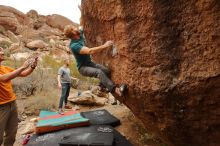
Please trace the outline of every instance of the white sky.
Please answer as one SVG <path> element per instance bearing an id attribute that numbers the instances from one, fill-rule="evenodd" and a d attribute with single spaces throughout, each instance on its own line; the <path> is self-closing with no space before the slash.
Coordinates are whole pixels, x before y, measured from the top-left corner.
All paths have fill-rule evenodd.
<path id="1" fill-rule="evenodd" d="M 38 13 L 39 14 L 43 15 L 58 14 L 62 15 L 68 18 L 74 22 L 79 23 L 80 13 L 79 9 L 78 8 L 78 4 L 81 4 L 81 0 L 0 0 L 0 5 L 4 5 L 13 7 L 22 12 L 25 13 L 32 9 L 36 10 Z"/>

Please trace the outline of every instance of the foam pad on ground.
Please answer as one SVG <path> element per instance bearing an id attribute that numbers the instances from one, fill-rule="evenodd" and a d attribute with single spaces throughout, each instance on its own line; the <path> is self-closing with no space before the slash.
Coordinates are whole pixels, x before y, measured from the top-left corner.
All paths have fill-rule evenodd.
<path id="1" fill-rule="evenodd" d="M 79 127 L 80 126 L 85 126 L 89 125 L 89 120 L 83 117 L 78 113 L 75 111 L 64 112 L 64 115 L 61 115 L 56 112 L 46 111 L 42 110 L 40 113 L 40 117 L 35 129 L 35 130 L 37 134 L 44 133 L 48 132 L 55 131 L 67 128 Z"/>
<path id="2" fill-rule="evenodd" d="M 114 140 L 113 145 L 114 146 L 132 146 L 132 145 L 128 140 L 112 127 L 107 125 L 92 125 L 94 126 L 80 127 L 69 129 L 58 131 L 51 133 L 39 135 L 36 135 L 36 134 L 32 136 L 31 137 L 27 145 L 28 146 L 59 146 L 59 142 L 60 144 L 64 138 L 69 136 L 72 135 L 77 135 L 89 133 L 96 133 L 100 131 L 106 131 L 106 130 L 110 132 L 113 131 Z M 110 137 L 109 137 L 110 139 L 112 138 Z"/>
<path id="3" fill-rule="evenodd" d="M 114 135 L 113 137 L 113 131 L 111 132 L 105 132 L 89 133 L 85 133 L 73 134 L 69 136 L 63 138 L 60 143 L 60 146 L 77 146 L 81 145 L 92 146 L 98 145 L 96 146 L 112 146 L 113 144 Z"/>
<path id="4" fill-rule="evenodd" d="M 97 110 L 85 112 L 82 112 L 81 115 L 85 118 L 89 119 L 91 125 L 110 125 L 114 127 L 120 125 L 120 120 L 118 119 L 114 116 L 110 114 L 107 110 L 103 109 L 99 110 Z"/>

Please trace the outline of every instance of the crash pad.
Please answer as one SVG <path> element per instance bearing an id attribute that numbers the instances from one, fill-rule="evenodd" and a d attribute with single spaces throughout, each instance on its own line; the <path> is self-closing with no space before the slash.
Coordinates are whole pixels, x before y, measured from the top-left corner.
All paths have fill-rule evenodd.
<path id="1" fill-rule="evenodd" d="M 85 126 L 89 125 L 89 120 L 83 117 L 78 113 L 76 111 L 72 111 L 64 112 L 64 115 L 61 115 L 56 112 L 54 112 L 42 110 L 40 113 L 39 117 L 40 117 L 35 129 L 35 132 L 38 134 L 54 131 L 61 130 L 61 129 L 77 127 L 81 126 Z"/>
<path id="2" fill-rule="evenodd" d="M 92 126 L 80 127 L 69 129 L 62 130 L 51 133 L 48 133 L 39 135 L 35 134 L 31 136 L 27 146 L 59 146 L 59 142 L 60 144 L 64 138 L 73 135 L 80 135 L 88 133 L 95 133 L 99 132 L 103 133 L 102 131 L 111 133 L 113 131 L 114 140 L 113 145 L 114 146 L 133 146 L 129 141 L 116 130 L 111 126 L 105 125 L 90 125 Z M 110 139 L 112 138 L 110 137 L 109 137 Z"/>
<path id="3" fill-rule="evenodd" d="M 61 145 L 59 146 L 77 146 L 81 145 L 92 146 L 112 146 L 113 144 L 114 137 L 113 135 L 113 131 L 111 132 L 100 132 L 84 133 L 73 134 L 69 136 L 64 137 L 59 144 Z"/>
<path id="4" fill-rule="evenodd" d="M 82 112 L 81 115 L 85 118 L 89 119 L 90 123 L 90 124 L 95 125 L 110 125 L 114 127 L 120 125 L 120 120 L 111 114 L 106 110 L 104 109 L 99 109 L 101 110 L 96 110 L 92 111 Z"/>

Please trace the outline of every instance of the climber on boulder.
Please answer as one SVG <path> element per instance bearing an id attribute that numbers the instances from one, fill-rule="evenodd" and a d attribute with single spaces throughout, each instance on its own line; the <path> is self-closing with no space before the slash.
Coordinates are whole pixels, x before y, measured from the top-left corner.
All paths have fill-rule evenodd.
<path id="1" fill-rule="evenodd" d="M 110 76 L 110 70 L 104 66 L 93 62 L 91 59 L 90 55 L 100 52 L 102 50 L 110 48 L 114 45 L 112 41 L 108 41 L 104 44 L 100 46 L 96 47 L 88 48 L 90 47 L 85 46 L 85 42 L 83 34 L 83 30 L 76 27 L 72 25 L 67 25 L 64 30 L 65 36 L 71 39 L 70 46 L 70 48 L 76 60 L 78 70 L 81 75 L 90 77 L 94 77 L 99 79 L 101 83 L 100 84 L 104 86 L 107 90 L 108 92 L 115 93 L 120 97 L 124 95 L 126 88 L 127 90 L 127 86 L 126 84 L 122 84 L 119 86 L 117 86 L 111 81 Z"/>

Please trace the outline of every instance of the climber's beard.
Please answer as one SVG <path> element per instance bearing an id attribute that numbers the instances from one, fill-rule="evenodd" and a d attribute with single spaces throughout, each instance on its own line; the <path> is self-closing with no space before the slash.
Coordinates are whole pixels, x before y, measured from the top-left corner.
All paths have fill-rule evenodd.
<path id="1" fill-rule="evenodd" d="M 80 39 L 80 34 L 79 30 L 76 30 L 73 34 L 73 39 L 76 40 Z"/>

